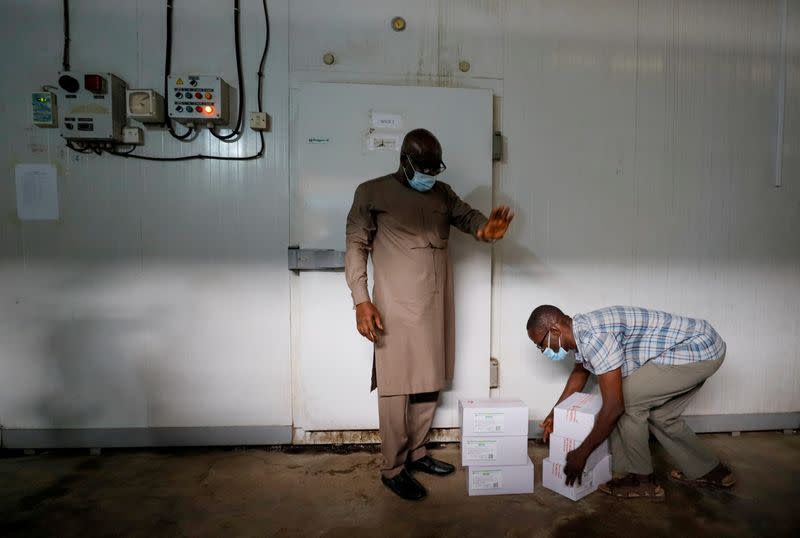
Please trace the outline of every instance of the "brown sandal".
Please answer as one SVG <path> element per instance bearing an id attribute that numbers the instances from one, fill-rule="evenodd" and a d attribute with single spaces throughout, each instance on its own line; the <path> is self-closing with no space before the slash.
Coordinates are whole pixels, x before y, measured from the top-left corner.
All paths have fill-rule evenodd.
<path id="1" fill-rule="evenodd" d="M 706 486 L 725 489 L 732 487 L 736 482 L 732 469 L 721 463 L 705 475 L 696 479 L 688 479 L 680 470 L 672 470 L 670 476 L 673 480 L 687 484 L 693 485 Z"/>
<path id="2" fill-rule="evenodd" d="M 664 497 L 665 493 L 662 487 L 654 481 L 640 481 L 634 474 L 629 474 L 624 477 L 612 480 L 599 486 L 599 490 L 606 494 L 621 498 L 653 498 L 660 499 Z"/>

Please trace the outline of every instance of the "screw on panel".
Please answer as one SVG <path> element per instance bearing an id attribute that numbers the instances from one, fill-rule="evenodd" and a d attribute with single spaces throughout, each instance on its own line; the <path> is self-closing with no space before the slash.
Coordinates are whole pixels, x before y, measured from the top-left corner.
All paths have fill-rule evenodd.
<path id="1" fill-rule="evenodd" d="M 335 62 L 335 57 L 333 53 L 329 52 L 328 52 L 323 55 L 323 62 L 324 64 L 329 66 L 334 64 Z"/>
<path id="2" fill-rule="evenodd" d="M 463 60 L 459 62 L 459 67 L 460 71 L 464 72 L 468 72 L 471 68 L 471 66 L 469 62 L 465 60 Z"/>

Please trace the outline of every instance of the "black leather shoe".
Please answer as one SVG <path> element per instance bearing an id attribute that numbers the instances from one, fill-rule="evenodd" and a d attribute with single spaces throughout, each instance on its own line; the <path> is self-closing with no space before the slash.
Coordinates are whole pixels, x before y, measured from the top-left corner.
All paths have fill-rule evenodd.
<path id="1" fill-rule="evenodd" d="M 381 481 L 391 490 L 400 497 L 407 500 L 421 500 L 425 498 L 427 494 L 425 488 L 408 473 L 405 468 L 398 474 L 391 478 L 381 477 Z"/>
<path id="2" fill-rule="evenodd" d="M 427 455 L 415 461 L 408 464 L 408 468 L 413 471 L 420 471 L 429 474 L 441 476 L 450 475 L 455 469 L 454 465 L 438 460 L 437 460 Z"/>

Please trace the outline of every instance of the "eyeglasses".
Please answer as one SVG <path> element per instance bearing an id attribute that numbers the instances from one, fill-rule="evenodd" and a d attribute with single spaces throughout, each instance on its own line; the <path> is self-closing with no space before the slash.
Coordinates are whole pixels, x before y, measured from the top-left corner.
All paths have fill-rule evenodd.
<path id="1" fill-rule="evenodd" d="M 550 331 L 548 331 L 543 337 L 539 343 L 537 344 L 536 345 L 540 352 L 543 352 L 544 350 L 544 341 L 546 337 L 550 334 Z"/>
<path id="2" fill-rule="evenodd" d="M 427 175 L 434 176 L 444 172 L 447 168 L 443 161 L 440 160 L 438 164 L 425 162 L 415 162 L 410 155 L 406 154 L 404 155 L 413 169 Z"/>

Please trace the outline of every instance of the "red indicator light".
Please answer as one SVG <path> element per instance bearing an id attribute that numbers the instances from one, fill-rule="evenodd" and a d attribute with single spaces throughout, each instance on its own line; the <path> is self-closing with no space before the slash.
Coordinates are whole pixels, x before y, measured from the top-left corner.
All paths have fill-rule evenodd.
<path id="1" fill-rule="evenodd" d="M 203 93 L 197 92 L 195 94 L 195 98 L 200 99 L 201 99 L 203 95 L 201 94 Z"/>
<path id="2" fill-rule="evenodd" d="M 96 94 L 102 94 L 106 93 L 106 80 L 102 76 L 95 74 L 86 74 L 84 77 L 84 85 L 85 89 Z"/>
<path id="3" fill-rule="evenodd" d="M 200 113 L 204 110 L 203 109 L 202 107 L 198 105 L 198 106 L 195 107 L 195 110 L 199 113 Z"/>

